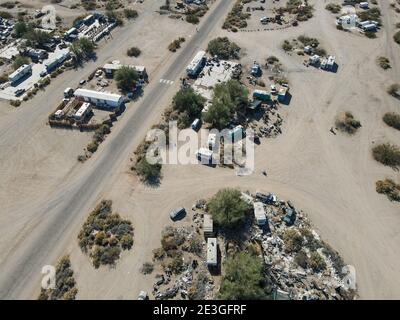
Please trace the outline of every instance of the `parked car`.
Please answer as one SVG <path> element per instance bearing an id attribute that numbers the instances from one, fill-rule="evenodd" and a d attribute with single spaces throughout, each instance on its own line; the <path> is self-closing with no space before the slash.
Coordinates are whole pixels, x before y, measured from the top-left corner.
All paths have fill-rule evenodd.
<path id="1" fill-rule="evenodd" d="M 181 207 L 180 208 L 174 209 L 174 210 L 170 212 L 170 218 L 174 221 L 182 217 L 186 214 L 186 212 L 185 208 Z"/>
<path id="2" fill-rule="evenodd" d="M 21 96 L 25 91 L 25 89 L 19 89 L 15 91 L 15 96 Z"/>
<path id="3" fill-rule="evenodd" d="M 201 124 L 201 120 L 197 118 L 198 119 L 195 119 L 191 125 L 191 128 L 195 131 L 196 131 L 200 128 Z"/>
<path id="4" fill-rule="evenodd" d="M 47 71 L 45 70 L 44 70 L 40 72 L 40 77 L 45 77 L 47 75 Z"/>

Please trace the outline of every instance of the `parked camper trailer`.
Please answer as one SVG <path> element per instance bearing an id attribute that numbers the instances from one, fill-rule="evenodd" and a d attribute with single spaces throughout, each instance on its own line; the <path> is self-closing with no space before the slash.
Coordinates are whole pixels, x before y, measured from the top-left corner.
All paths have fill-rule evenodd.
<path id="1" fill-rule="evenodd" d="M 11 74 L 9 76 L 9 81 L 13 84 L 15 83 L 27 75 L 32 73 L 32 66 L 27 64 L 24 64 L 16 70 Z"/>
<path id="2" fill-rule="evenodd" d="M 215 267 L 218 265 L 217 240 L 216 238 L 208 238 L 207 241 L 207 266 L 210 267 Z"/>
<path id="3" fill-rule="evenodd" d="M 271 98 L 271 96 L 269 92 L 262 90 L 254 90 L 253 93 L 253 99 L 257 99 L 263 101 L 269 101 Z"/>
<path id="4" fill-rule="evenodd" d="M 209 164 L 212 162 L 213 158 L 213 151 L 210 150 L 206 148 L 201 148 L 197 151 L 196 155 L 197 159 L 203 163 L 205 163 Z"/>
<path id="5" fill-rule="evenodd" d="M 204 214 L 203 229 L 205 239 L 206 238 L 214 236 L 213 221 L 212 216 L 209 214 Z"/>
<path id="6" fill-rule="evenodd" d="M 85 119 L 85 118 L 92 110 L 91 104 L 89 103 L 83 103 L 82 105 L 74 115 L 74 119 L 77 121 L 81 121 Z"/>
<path id="7" fill-rule="evenodd" d="M 204 65 L 204 61 L 206 56 L 206 52 L 204 51 L 199 51 L 191 62 L 188 66 L 186 70 L 187 71 L 187 75 L 193 77 L 197 75 L 201 70 Z"/>
<path id="8" fill-rule="evenodd" d="M 257 225 L 262 226 L 266 224 L 267 220 L 265 211 L 264 206 L 262 202 L 254 202 L 253 206 L 254 210 L 254 214 Z"/>

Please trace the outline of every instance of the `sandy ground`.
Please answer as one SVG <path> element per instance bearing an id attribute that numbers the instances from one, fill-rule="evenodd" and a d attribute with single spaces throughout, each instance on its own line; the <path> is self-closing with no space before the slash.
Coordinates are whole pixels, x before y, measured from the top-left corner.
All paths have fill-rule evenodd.
<path id="1" fill-rule="evenodd" d="M 6 240 L 13 240 L 23 230 L 28 230 L 32 225 L 33 217 L 27 212 L 34 202 L 39 201 L 60 184 L 71 176 L 79 172 L 80 165 L 77 160 L 77 156 L 82 153 L 84 148 L 91 139 L 92 133 L 50 128 L 46 123 L 47 117 L 61 100 L 65 88 L 71 85 L 77 85 L 79 81 L 96 68 L 101 67 L 108 61 L 119 60 L 124 63 L 142 65 L 146 66 L 151 79 L 152 75 L 157 72 L 164 60 L 172 55 L 167 49 L 169 43 L 177 36 L 186 36 L 192 27 L 187 23 L 170 19 L 165 16 L 159 16 L 155 11 L 158 7 L 157 1 L 149 1 L 149 5 L 141 10 L 144 22 L 139 25 L 131 23 L 135 37 L 128 33 L 128 41 L 121 39 L 117 40 L 118 51 L 112 44 L 101 42 L 97 61 L 88 64 L 85 70 L 69 71 L 53 80 L 51 85 L 33 99 L 24 103 L 18 108 L 14 108 L 5 101 L 0 101 L 0 130 L 2 134 L 0 141 L 1 148 L 0 157 L 0 198 L 3 203 L 0 218 L 1 223 L 11 233 L 2 235 L 0 243 L 0 257 L 4 258 L 11 248 Z M 137 58 L 131 58 L 126 55 L 126 50 L 132 46 L 137 46 L 142 50 L 142 54 Z M 131 103 L 126 108 L 135 108 L 135 103 Z M 18 214 L 8 214 L 8 212 L 18 212 Z M 175 29 L 178 24 L 179 34 Z M 125 26 L 129 32 L 130 25 Z M 102 50 L 107 45 L 108 50 Z M 114 32 L 120 32 L 119 28 Z M 116 122 L 115 127 L 120 123 Z"/>
<path id="2" fill-rule="evenodd" d="M 307 212 L 322 237 L 342 254 L 346 262 L 356 267 L 360 297 L 366 299 L 396 299 L 400 297 L 400 279 L 398 275 L 400 269 L 399 228 L 399 206 L 375 192 L 375 181 L 389 176 L 399 181 L 400 174 L 377 163 L 371 158 L 371 146 L 382 141 L 399 142 L 400 133 L 385 126 L 381 119 L 385 111 L 398 111 L 399 103 L 384 92 L 388 84 L 398 80 L 400 72 L 399 48 L 392 40 L 394 17 L 386 1 L 380 1 L 388 15 L 384 17 L 385 27 L 376 40 L 338 31 L 334 25 L 334 16 L 323 9 L 327 1 L 320 1 L 316 6 L 316 17 L 296 28 L 272 32 L 230 33 L 220 30 L 212 36 L 227 35 L 245 49 L 241 63 L 250 64 L 254 59 L 262 63 L 268 55 L 277 55 L 287 70 L 293 97 L 291 104 L 286 109 L 282 135 L 272 140 L 263 140 L 256 150 L 256 173 L 247 177 L 236 177 L 232 170 L 199 166 L 164 166 L 162 184 L 157 188 L 150 188 L 140 183 L 129 171 L 129 158 L 121 168 L 115 183 L 109 186 L 102 196 L 113 201 L 114 207 L 123 217 L 131 219 L 135 228 L 135 243 L 132 250 L 125 253 L 115 268 L 94 269 L 78 247 L 76 237 L 79 228 L 73 230 L 74 235 L 64 253 L 70 253 L 78 285 L 80 299 L 135 299 L 140 290 L 151 292 L 153 276 L 142 276 L 139 271 L 143 263 L 151 259 L 151 251 L 160 245 L 160 231 L 169 223 L 168 210 L 181 205 L 190 208 L 196 199 L 209 197 L 222 187 L 239 187 L 243 190 L 273 192 Z M 67 177 L 75 165 L 76 154 L 81 150 L 82 136 L 70 135 L 71 143 L 48 128 L 38 127 L 38 132 L 31 137 L 29 148 L 22 148 L 22 142 L 1 158 L 0 167 L 1 180 L 0 199 L 4 204 L 1 217 L 1 254 L 14 241 L 13 237 L 25 225 L 30 229 L 29 203 Z M 287 55 L 279 48 L 282 41 L 303 34 L 321 39 L 322 46 L 337 57 L 339 71 L 335 74 L 304 67 L 299 57 Z M 150 45 L 148 41 L 163 41 L 159 47 L 163 50 L 171 39 L 167 40 L 174 32 L 171 21 L 170 33 L 155 27 L 144 28 L 137 36 L 144 49 L 143 57 L 154 54 L 153 64 L 165 54 Z M 362 127 L 354 137 L 332 135 L 329 131 L 338 112 L 350 110 L 362 122 Z M 375 60 L 380 55 L 389 56 L 393 68 L 386 72 L 377 67 Z M 0 125 L 13 114 L 14 110 L 0 111 Z M 266 179 L 260 172 L 265 169 L 269 172 Z M 20 216 L 11 215 L 15 210 Z"/>

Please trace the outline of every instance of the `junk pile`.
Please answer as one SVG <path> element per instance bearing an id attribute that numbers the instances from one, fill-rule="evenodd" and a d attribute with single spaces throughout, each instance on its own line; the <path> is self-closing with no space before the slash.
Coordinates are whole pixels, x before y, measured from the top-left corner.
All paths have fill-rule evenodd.
<path id="1" fill-rule="evenodd" d="M 199 237 L 202 216 L 195 212 L 193 219 L 195 225 L 186 227 L 174 228 L 169 227 L 164 230 L 162 237 L 162 248 L 163 252 L 163 256 L 160 260 L 164 272 L 157 275 L 153 287 L 153 295 L 156 300 L 177 299 L 212 299 L 214 288 L 214 281 L 209 275 L 206 262 L 205 253 L 206 242 Z M 206 204 L 198 201 L 194 208 L 197 204 L 201 209 Z"/>
<path id="2" fill-rule="evenodd" d="M 259 128 L 259 132 L 260 136 L 266 137 L 269 138 L 273 138 L 277 136 L 282 133 L 282 129 L 281 128 L 283 121 L 282 117 L 280 115 L 277 111 L 277 105 L 273 105 L 268 108 L 267 112 L 264 113 L 263 117 L 263 121 L 264 125 Z"/>
<path id="3" fill-rule="evenodd" d="M 253 202 L 262 202 L 265 209 L 267 224 L 261 227 L 253 225 L 250 239 L 259 243 L 262 248 L 262 257 L 267 267 L 269 276 L 277 291 L 286 293 L 288 298 L 297 300 L 334 299 L 354 299 L 356 294 L 355 283 L 350 283 L 348 270 L 339 254 L 320 238 L 316 231 L 312 229 L 311 223 L 303 212 L 297 210 L 290 201 L 279 200 L 275 195 L 257 192 L 253 197 Z"/>

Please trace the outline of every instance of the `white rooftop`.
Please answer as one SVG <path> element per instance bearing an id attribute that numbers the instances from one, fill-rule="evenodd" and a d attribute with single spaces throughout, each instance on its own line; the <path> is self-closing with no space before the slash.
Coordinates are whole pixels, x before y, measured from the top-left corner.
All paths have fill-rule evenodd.
<path id="1" fill-rule="evenodd" d="M 122 97 L 121 95 L 106 92 L 102 92 L 85 89 L 80 89 L 75 90 L 74 95 L 76 97 L 86 97 L 94 99 L 109 101 L 115 102 L 119 102 Z"/>

